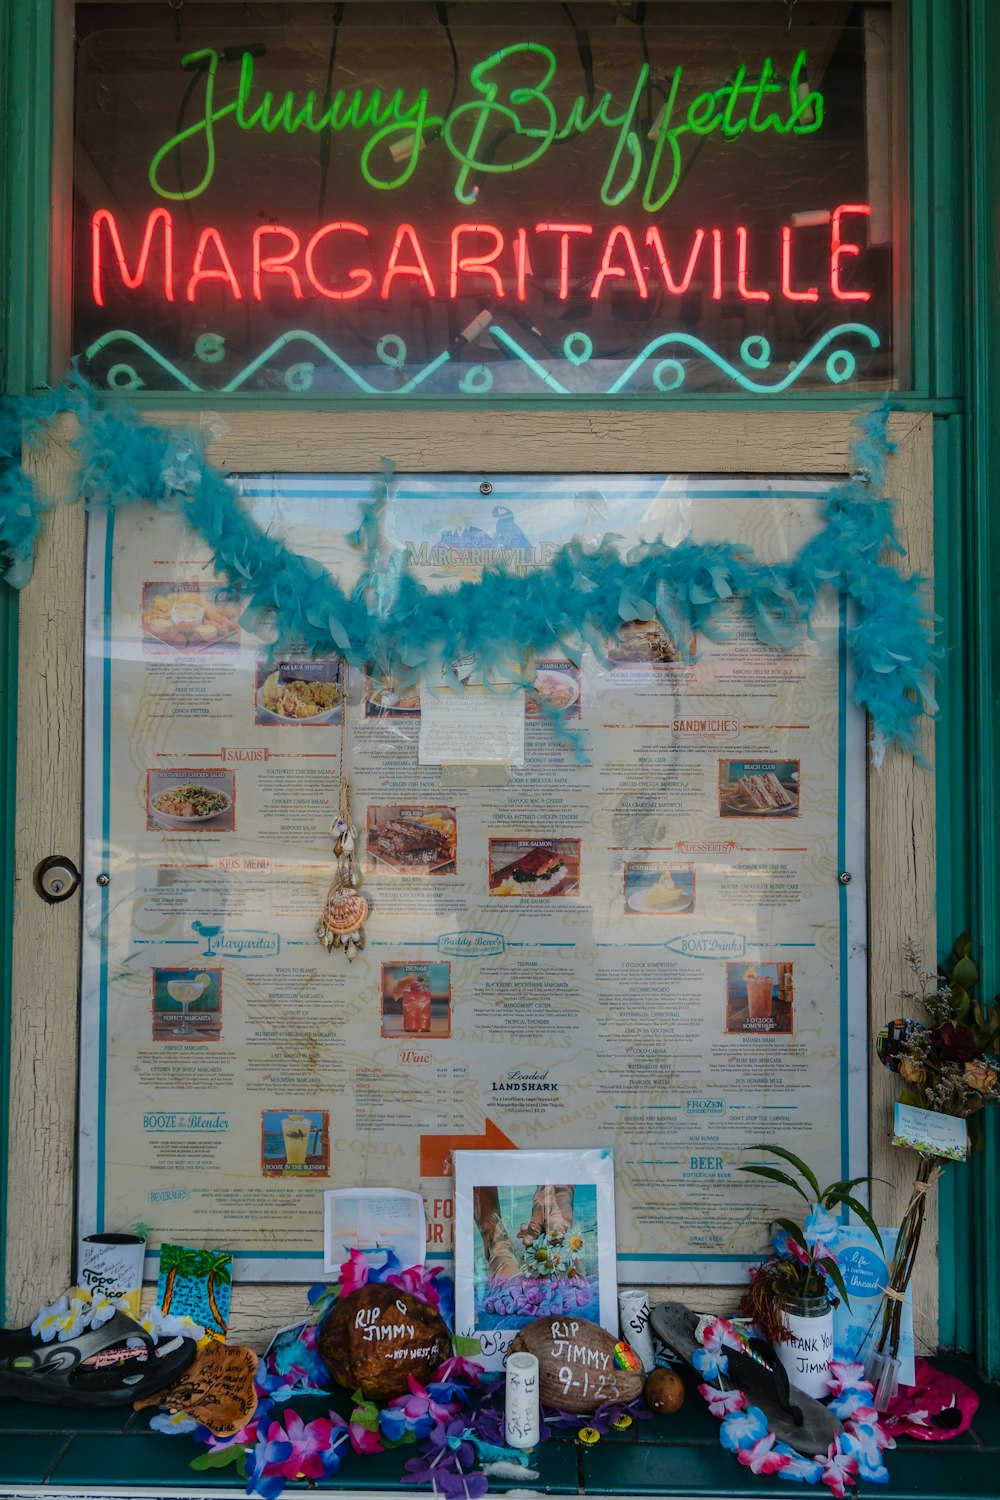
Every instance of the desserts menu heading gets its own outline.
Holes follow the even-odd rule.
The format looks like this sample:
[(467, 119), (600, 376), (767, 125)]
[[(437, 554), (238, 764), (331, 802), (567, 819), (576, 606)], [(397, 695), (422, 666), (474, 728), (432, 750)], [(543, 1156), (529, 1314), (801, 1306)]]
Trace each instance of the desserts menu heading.
[[(555, 652), (526, 665), (536, 693), (485, 694), (474, 659), (450, 664), (464, 691), (371, 664), (365, 672), (270, 642), (267, 621), (248, 617), (181, 518), (141, 508), (91, 518), (88, 606), (85, 923), (81, 1097), (81, 1232), (115, 1231), (142, 1220), (159, 1240), (230, 1248), (245, 1279), (315, 1278), (322, 1270), (322, 1190), (347, 1185), (422, 1187), (432, 1253), (451, 1249), (450, 1151), (457, 1148), (613, 1147), (621, 1281), (739, 1280), (758, 1251), (776, 1199), (737, 1170), (756, 1141), (779, 1141), (807, 1158), (826, 1182), (866, 1168), (864, 797), (863, 721), (850, 704), (843, 607), (831, 599), (806, 640), (787, 652), (763, 647), (736, 599), (716, 637), (676, 641), (654, 620), (637, 618), (577, 664)], [(740, 538), (766, 561), (784, 558), (814, 528), (822, 481), (654, 476), (419, 475), (401, 477), (384, 515), (388, 542), (431, 589), (449, 590), (489, 566), (541, 567), (565, 541)], [(365, 476), (252, 475), (241, 484), (256, 519), (347, 582), (358, 577), (359, 559), (347, 541), (371, 488)], [(333, 869), (328, 837), (346, 752), (369, 914), (366, 946), (353, 962), (323, 951), (313, 931)], [(540, 700), (579, 732), (584, 759), (554, 733)]]

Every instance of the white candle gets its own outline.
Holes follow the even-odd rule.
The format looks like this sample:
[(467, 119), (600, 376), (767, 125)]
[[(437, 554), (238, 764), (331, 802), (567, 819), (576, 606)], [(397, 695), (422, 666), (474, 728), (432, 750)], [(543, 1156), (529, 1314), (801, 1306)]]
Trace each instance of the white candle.
[(539, 1386), (538, 1359), (532, 1354), (524, 1352), (509, 1354), (506, 1361), (505, 1411), (505, 1435), (508, 1446), (523, 1449), (533, 1448), (540, 1440)]

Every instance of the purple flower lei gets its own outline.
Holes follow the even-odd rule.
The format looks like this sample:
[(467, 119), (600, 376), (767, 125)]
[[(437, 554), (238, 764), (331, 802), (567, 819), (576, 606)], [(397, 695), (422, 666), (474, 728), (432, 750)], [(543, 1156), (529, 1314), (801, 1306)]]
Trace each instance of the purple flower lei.
[(846, 1489), (860, 1478), (875, 1483), (888, 1483), (888, 1472), (881, 1458), (884, 1450), (895, 1448), (895, 1440), (885, 1429), (871, 1399), (873, 1386), (863, 1378), (863, 1365), (851, 1361), (832, 1362), (828, 1377), (830, 1409), (843, 1421), (844, 1429), (834, 1440), (827, 1452), (808, 1459), (777, 1439), (761, 1409), (750, 1405), (744, 1393), (725, 1384), (728, 1363), (725, 1348), (738, 1349), (744, 1342), (732, 1323), (717, 1317), (698, 1330), (699, 1347), (691, 1360), (705, 1380), (698, 1388), (714, 1417), (721, 1418), (720, 1443), (753, 1472), (806, 1483), (823, 1482), (838, 1500), (844, 1500)]

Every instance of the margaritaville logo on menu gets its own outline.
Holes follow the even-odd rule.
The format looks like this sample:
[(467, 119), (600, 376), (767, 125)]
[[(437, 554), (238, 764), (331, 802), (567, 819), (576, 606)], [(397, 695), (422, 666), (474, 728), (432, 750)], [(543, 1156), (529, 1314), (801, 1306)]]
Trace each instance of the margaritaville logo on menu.
[[(806, 51), (800, 51), (786, 78), (767, 56), (682, 103), (689, 81), (680, 62), (655, 83), (665, 97), (651, 130), (641, 116), (652, 82), (649, 62), (637, 67), (623, 105), (616, 106), (611, 92), (573, 97), (560, 86), (557, 56), (543, 44), (525, 41), (494, 51), (470, 67), (464, 93), (444, 114), (435, 112), (429, 87), (339, 90), (321, 100), (315, 90), (276, 89), (258, 75), (253, 49), (241, 52), (238, 72), (220, 67), (232, 54), (205, 47), (183, 57), (185, 109), (197, 108), (197, 118), (165, 138), (148, 163), (148, 185), (159, 200), (127, 247), (116, 211), (102, 206), (92, 214), (90, 284), (94, 303), (103, 307), (108, 292), (196, 302), (207, 285), (236, 302), (321, 298), (337, 304), (363, 298), (388, 301), (398, 289), (452, 301), (474, 293), (524, 303), (539, 266), (549, 268), (561, 302), (581, 291), (594, 302), (623, 291), (643, 300), (685, 296), (698, 279), (718, 302), (731, 295), (743, 302), (869, 302), (871, 291), (843, 280), (844, 270), (864, 248), (855, 238), (871, 207), (861, 202), (839, 203), (818, 216), (830, 236), (824, 273), (804, 283), (795, 270), (795, 223), (762, 230), (716, 223), (679, 229), (668, 220), (645, 222), (669, 205), (699, 147), (711, 136), (731, 143), (750, 136), (812, 136), (824, 126), (824, 95), (808, 84)], [(288, 222), (273, 203), (267, 221), (225, 227), (192, 218), (199, 199), (211, 210), (220, 144), (246, 139), (250, 158), (266, 142), (272, 156), (287, 137), (289, 170), (295, 166), (295, 137), (339, 137), (362, 143), (353, 185), (348, 163), (338, 164), (341, 207), (336, 218), (309, 228)], [(594, 153), (594, 176), (580, 182), (571, 216), (512, 224), (491, 218), (484, 185), (497, 176), (531, 172), (557, 144), (583, 136)], [(419, 177), (431, 143), (453, 162), (451, 226), (440, 224), (446, 204), (432, 202), (437, 221), (430, 227), (404, 221), (372, 231), (364, 212)], [(166, 203), (186, 205), (178, 221)], [(619, 211), (633, 222), (608, 223)]]

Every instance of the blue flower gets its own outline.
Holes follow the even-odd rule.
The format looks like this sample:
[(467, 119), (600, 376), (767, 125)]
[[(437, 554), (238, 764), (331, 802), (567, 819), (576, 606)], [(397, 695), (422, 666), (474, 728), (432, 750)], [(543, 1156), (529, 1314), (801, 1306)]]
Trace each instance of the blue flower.
[(806, 1244), (811, 1247), (818, 1244), (826, 1248), (835, 1243), (839, 1235), (840, 1227), (839, 1221), (827, 1210), (818, 1203), (812, 1205), (812, 1211), (806, 1218), (804, 1226)]
[(785, 1229), (778, 1229), (772, 1234), (771, 1241), (775, 1257), (779, 1260), (789, 1260), (793, 1258), (788, 1247), (789, 1234)]
[(703, 1377), (706, 1382), (712, 1382), (728, 1372), (728, 1358), (724, 1353), (714, 1354), (706, 1349), (695, 1349), (691, 1356), (691, 1362)]
[(823, 1465), (818, 1461), (804, 1457), (786, 1444), (779, 1442), (775, 1444), (774, 1451), (787, 1457), (789, 1461), (784, 1467), (777, 1471), (779, 1477), (786, 1480), (814, 1484), (818, 1481), (822, 1473)]
[(733, 1452), (751, 1447), (768, 1433), (768, 1424), (765, 1415), (759, 1408), (751, 1406), (744, 1411), (731, 1413), (723, 1420), (720, 1431), (720, 1440), (723, 1446)]
[(860, 1477), (870, 1482), (879, 1483), (887, 1483), (889, 1477), (887, 1469), (882, 1461), (881, 1448), (873, 1436), (867, 1436), (872, 1431), (862, 1424), (858, 1433), (854, 1434), (846, 1432), (841, 1435), (840, 1444), (843, 1452), (855, 1458), (858, 1462)]
[(401, 1409), (386, 1407), (379, 1411), (378, 1419), (380, 1432), (388, 1442), (399, 1442), (405, 1437), (407, 1429), (406, 1417)]

